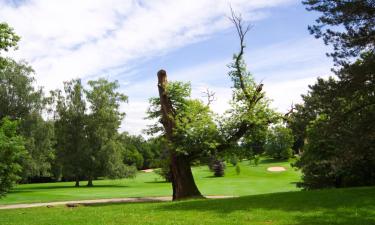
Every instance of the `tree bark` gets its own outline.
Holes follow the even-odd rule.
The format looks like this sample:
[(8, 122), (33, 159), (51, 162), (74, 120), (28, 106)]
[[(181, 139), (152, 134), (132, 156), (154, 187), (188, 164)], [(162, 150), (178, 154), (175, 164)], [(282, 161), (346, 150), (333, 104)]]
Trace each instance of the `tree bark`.
[(75, 187), (79, 187), (80, 186), (79, 181), (80, 183), (78, 176), (75, 178)]
[(90, 175), (88, 179), (87, 187), (93, 187), (93, 179)]
[[(187, 156), (174, 152), (169, 146), (170, 165), (172, 176), (173, 200), (177, 200), (189, 198), (199, 198), (203, 197), (197, 187), (194, 180), (190, 165), (190, 161)], [(167, 140), (171, 143), (173, 143), (173, 130), (175, 126), (174, 116), (172, 104), (168, 97), (166, 88), (168, 83), (167, 79), (167, 75), (165, 70), (161, 70), (157, 73), (158, 79), (158, 87), (161, 107), (162, 119), (162, 123), (164, 127)]]

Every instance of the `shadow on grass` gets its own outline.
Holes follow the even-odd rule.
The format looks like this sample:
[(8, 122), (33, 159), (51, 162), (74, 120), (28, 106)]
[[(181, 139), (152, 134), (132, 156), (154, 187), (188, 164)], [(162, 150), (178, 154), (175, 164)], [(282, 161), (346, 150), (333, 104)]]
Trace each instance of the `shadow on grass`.
[(224, 178), (224, 176), (220, 177), (215, 176), (213, 175), (209, 175), (211, 176), (207, 176), (203, 178)]
[(93, 187), (88, 187), (85, 185), (84, 185), (77, 187), (73, 186), (75, 185), (53, 186), (37, 186), (27, 187), (23, 187), (16, 189), (13, 190), (9, 193), (31, 192), (29, 191), (38, 190), (44, 190), (63, 189), (90, 189), (109, 188), (125, 188), (129, 186), (123, 185), (110, 184), (106, 185), (95, 185), (95, 183)]
[(236, 211), (244, 211), (248, 214), (260, 214), (259, 210), (264, 210), (265, 213), (274, 212), (269, 214), (277, 217), (277, 213), (281, 211), (289, 216), (293, 219), (295, 225), (310, 224), (337, 224), (360, 225), (375, 224), (375, 188), (356, 188), (354, 189), (345, 189), (314, 191), (310, 191), (290, 192), (248, 196), (230, 199), (199, 200), (176, 202), (172, 204), (162, 204), (158, 205), (158, 210), (171, 212), (176, 211), (194, 211), (198, 212), (210, 211), (219, 215), (217, 216), (224, 216)]
[(144, 183), (156, 184), (160, 183), (164, 183), (171, 184), (171, 182), (163, 181), (145, 181)]
[(287, 163), (288, 161), (289, 160), (281, 159), (265, 158), (266, 159), (261, 159), (260, 162), (260, 164), (277, 163)]

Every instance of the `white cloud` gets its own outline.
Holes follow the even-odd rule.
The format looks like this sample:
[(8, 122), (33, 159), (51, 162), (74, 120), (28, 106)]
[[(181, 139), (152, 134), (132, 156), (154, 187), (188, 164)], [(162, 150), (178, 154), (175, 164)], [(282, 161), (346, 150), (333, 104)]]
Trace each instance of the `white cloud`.
[[(16, 7), (4, 3), (8, 1), (0, 0), (0, 10), (1, 20), (8, 22), (22, 38), (18, 51), (10, 53), (15, 57), (29, 61), (36, 71), (37, 82), (48, 90), (62, 85), (62, 81), (77, 77), (85, 79), (105, 75), (109, 78), (125, 71), (128, 77), (137, 74), (137, 64), (144, 61), (179, 48), (208, 38), (217, 32), (227, 29), (230, 25), (226, 17), (229, 13), (229, 3), (249, 20), (258, 20), (267, 16), (267, 8), (290, 3), (294, 0), (198, 0), (160, 0), (156, 1), (118, 0), (67, 0), (63, 1), (53, 0), (25, 0)], [(314, 82), (316, 76), (329, 73), (330, 64), (323, 60), (325, 50), (320, 43), (308, 38), (248, 50), (249, 54), (246, 59), (257, 80), (264, 79), (265, 87), (269, 97), (275, 99), (273, 106), (283, 112), (293, 102), (297, 102), (301, 93), (305, 92), (308, 83)], [(170, 79), (192, 81), (194, 97), (201, 97), (201, 91), (207, 87), (216, 92), (217, 101), (211, 106), (217, 112), (223, 112), (231, 95), (230, 82), (226, 74), (226, 65), (231, 61), (230, 57), (218, 61), (206, 62), (191, 68), (182, 68), (170, 72)], [(125, 92), (130, 98), (130, 103), (123, 106), (127, 116), (121, 129), (138, 134), (150, 122), (143, 119), (148, 106), (147, 99), (158, 94), (154, 80), (149, 77), (137, 82), (129, 81), (125, 75), (120, 82)]]
[(229, 25), (225, 16), (228, 12), (229, 2), (237, 9), (250, 19), (255, 20), (265, 15), (258, 10), (288, 2), (291, 0), (249, 0), (202, 0), (198, 1), (184, 0), (175, 1), (171, 0), (148, 1), (120, 0), (67, 0), (63, 1), (53, 0), (30, 0), (21, 2), (17, 7), (1, 2), (0, 14), (3, 20), (11, 24), (22, 38), (20, 45), (20, 50), (14, 53), (16, 57), (25, 59), (30, 62), (36, 71), (38, 83), (48, 89), (54, 88), (61, 85), (62, 81), (77, 77), (93, 76), (111, 68), (133, 66), (136, 61), (155, 56), (202, 39), (217, 31), (224, 29)]

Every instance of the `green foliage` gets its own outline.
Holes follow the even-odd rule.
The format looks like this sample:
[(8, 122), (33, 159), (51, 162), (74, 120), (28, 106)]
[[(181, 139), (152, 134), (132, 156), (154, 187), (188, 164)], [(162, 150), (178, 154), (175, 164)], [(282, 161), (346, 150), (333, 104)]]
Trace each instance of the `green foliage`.
[[(120, 104), (123, 102), (127, 102), (127, 96), (118, 92), (119, 85), (118, 82), (110, 82), (104, 79), (100, 79), (92, 81), (88, 81), (89, 89), (85, 89), (86, 98), (90, 106), (90, 113), (87, 117), (88, 156), (88, 162), (85, 173), (88, 177), (89, 181), (95, 177), (101, 176), (105, 175), (101, 169), (103, 167), (103, 163), (111, 163), (102, 159), (106, 157), (100, 150), (112, 140), (116, 138), (117, 131), (121, 124), (121, 122), (125, 115), (125, 113), (120, 112)], [(121, 164), (121, 160), (111, 161), (113, 162), (117, 162)], [(106, 168), (118, 168), (112, 165)]]
[[(135, 168), (124, 165), (126, 150), (118, 139), (118, 135), (117, 131), (125, 114), (119, 111), (120, 103), (127, 101), (127, 97), (115, 90), (119, 88), (118, 82), (110, 82), (104, 79), (100, 79), (93, 81), (88, 81), (90, 89), (84, 89), (80, 80), (73, 80), (69, 82), (65, 82), (64, 90), (64, 94), (59, 90), (52, 92), (52, 97), (55, 101), (56, 105), (55, 126), (57, 141), (58, 157), (58, 161), (61, 165), (64, 176), (75, 178), (77, 181), (83, 177), (88, 179), (91, 187), (93, 178), (101, 176), (107, 176), (111, 178), (126, 177), (132, 177), (135, 173)], [(89, 103), (90, 111), (85, 107)]]
[[(14, 31), (7, 23), (0, 23), (0, 53), (9, 51), (11, 48), (16, 49), (17, 49), (18, 46), (17, 45), (20, 38)], [(7, 63), (7, 59), (3, 58), (0, 54), (0, 70), (4, 69), (3, 68)]]
[(267, 137), (267, 141), (265, 146), (266, 152), (267, 155), (275, 159), (289, 159), (292, 155), (292, 150), (291, 148), (293, 144), (293, 136), (292, 131), (288, 128), (283, 126), (277, 125), (279, 126), (271, 127), (269, 133)]
[[(213, 114), (209, 107), (203, 104), (203, 102), (199, 100), (190, 98), (191, 92), (191, 88), (189, 83), (177, 82), (170, 82), (168, 85), (168, 94), (174, 108), (175, 113), (174, 118), (176, 125), (174, 132), (174, 141), (171, 149), (180, 154), (188, 155), (191, 161), (211, 154), (217, 145), (217, 127), (213, 120)], [(148, 119), (157, 119), (160, 121), (148, 129), (148, 134), (159, 134), (163, 129), (160, 123), (161, 118), (159, 98), (152, 98), (150, 101), (150, 107), (148, 111)]]
[(229, 158), (229, 162), (234, 166), (236, 166), (237, 165), (239, 160), (237, 156), (232, 156)]
[(238, 164), (235, 166), (236, 170), (236, 174), (239, 175), (241, 171), (241, 168), (239, 164)]
[(368, 51), (374, 52), (375, 44), (375, 3), (371, 0), (348, 0), (344, 1), (340, 0), (304, 0), (303, 2), (309, 11), (316, 11), (323, 14), (316, 20), (316, 24), (309, 27), (310, 32), (318, 38), (322, 38), (326, 44), (332, 44), (335, 52), (328, 54), (334, 57), (335, 61), (339, 62), (344, 59), (349, 57), (358, 56), (362, 53)]
[(254, 165), (257, 166), (259, 165), (260, 157), (259, 155), (255, 155), (253, 158)]
[(111, 140), (101, 148), (99, 153), (101, 162), (100, 164), (103, 165), (103, 174), (112, 179), (121, 178), (131, 177), (132, 178), (136, 176), (137, 170), (135, 166), (130, 166), (123, 163), (124, 154), (127, 154), (122, 144), (119, 141)]
[(52, 168), (55, 158), (55, 152), (54, 145), (55, 147), (54, 134), (54, 126), (51, 121), (45, 122), (39, 113), (33, 112), (24, 119), (20, 125), (20, 133), (25, 139), (25, 148), (27, 149), (28, 153), (27, 157), (25, 157), (22, 164), (23, 170), (22, 177), (25, 182), (28, 178), (41, 176), (44, 177), (49, 177), (53, 176), (52, 172)]
[(7, 51), (11, 48), (16, 48), (17, 46), (18, 41), (20, 40), (20, 37), (14, 33), (14, 30), (6, 23), (0, 23), (0, 50)]
[(3, 65), (0, 69), (0, 100), (1, 104), (0, 113), (0, 119), (7, 116), (13, 119), (19, 119), (27, 117), (32, 111), (40, 111), (42, 107), (42, 89), (36, 90), (35, 89), (33, 84), (34, 80), (32, 76), (33, 72), (32, 68), (24, 62), (17, 62), (11, 59), (4, 59)]
[(26, 151), (24, 145), (24, 141), (22, 137), (17, 134), (17, 130), (18, 122), (10, 120), (6, 117), (1, 120), (0, 127), (0, 197), (10, 190), (19, 179), (19, 175), (22, 169), (21, 164), (21, 159), (26, 155)]
[(55, 121), (56, 145), (58, 162), (62, 167), (62, 172), (65, 177), (75, 178), (77, 179), (85, 175), (85, 170), (88, 163), (89, 152), (88, 147), (88, 142), (86, 133), (87, 121), (85, 111), (86, 113), (86, 103), (84, 99), (83, 87), (80, 80), (72, 80), (72, 81), (64, 83), (64, 94), (59, 90), (52, 93), (53, 97), (56, 98)]
[(305, 128), (306, 140), (307, 144), (304, 148), (301, 158), (297, 161), (296, 166), (302, 170), (303, 174), (303, 181), (300, 185), (308, 189), (327, 187), (342, 187), (366, 185), (375, 185), (375, 176), (374, 172), (375, 164), (375, 152), (373, 140), (375, 128), (375, 103), (374, 99), (375, 85), (375, 79), (373, 71), (375, 71), (375, 55), (371, 53), (361, 55), (361, 58), (355, 62), (350, 64), (344, 64), (343, 68), (337, 72), (338, 79), (331, 78), (327, 80), (319, 79), (315, 85), (311, 86), (308, 95), (303, 96), (304, 104), (299, 106), (297, 111), (292, 118), (300, 118), (305, 117), (306, 119), (302, 121), (297, 119), (290, 122), (295, 126)]

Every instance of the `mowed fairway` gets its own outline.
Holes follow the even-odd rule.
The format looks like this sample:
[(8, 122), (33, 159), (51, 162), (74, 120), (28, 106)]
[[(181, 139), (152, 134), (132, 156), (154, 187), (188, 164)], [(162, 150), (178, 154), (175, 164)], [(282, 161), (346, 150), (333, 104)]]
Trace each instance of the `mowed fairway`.
[[(154, 173), (145, 173), (141, 172), (135, 179), (107, 180), (99, 180), (94, 182), (94, 187), (89, 188), (84, 186), (77, 188), (74, 187), (74, 183), (70, 182), (19, 185), (10, 193), (5, 197), (0, 200), (0, 205), (11, 204), (24, 203), (47, 202), (69, 200), (97, 199), (106, 198), (133, 197), (162, 196), (167, 196), (171, 195), (171, 187), (170, 183), (165, 183), (159, 176)], [(239, 196), (279, 192), (294, 191), (298, 190), (294, 183), (300, 180), (300, 173), (289, 166), (291, 162), (278, 162), (264, 159), (258, 166), (250, 165), (248, 161), (241, 162), (241, 173), (237, 175), (233, 166), (227, 164), (226, 175), (220, 178), (213, 177), (207, 166), (195, 167), (193, 169), (194, 175), (199, 188), (204, 195), (222, 195)], [(282, 166), (288, 169), (284, 172), (268, 172), (267, 168), (272, 166)], [(86, 185), (86, 182), (82, 182), (81, 185)]]
[(375, 225), (375, 188), (355, 188), (353, 189), (336, 189), (317, 191), (306, 191), (245, 196), (231, 199), (197, 200), (162, 203), (137, 203), (103, 204), (88, 206), (81, 206), (74, 208), (68, 208), (64, 206), (49, 208), (45, 207), (28, 209), (6, 210), (0, 210), (0, 224), (5, 225), (89, 225), (149, 224), (198, 224), (245, 224), (264, 225), (268, 224), (277, 225), (319, 225), (323, 224), (336, 225)]

